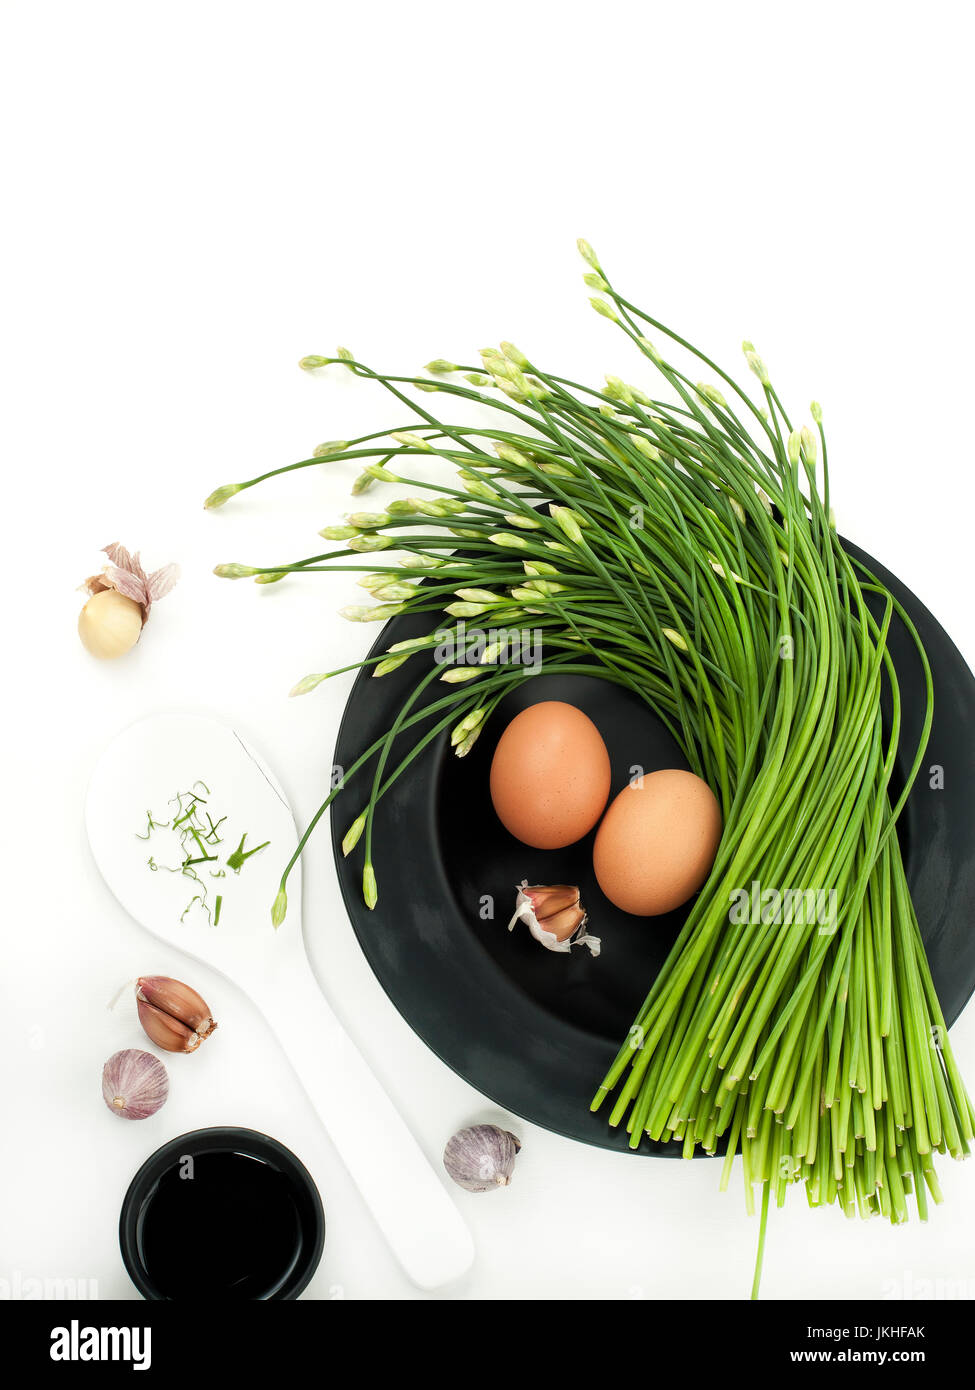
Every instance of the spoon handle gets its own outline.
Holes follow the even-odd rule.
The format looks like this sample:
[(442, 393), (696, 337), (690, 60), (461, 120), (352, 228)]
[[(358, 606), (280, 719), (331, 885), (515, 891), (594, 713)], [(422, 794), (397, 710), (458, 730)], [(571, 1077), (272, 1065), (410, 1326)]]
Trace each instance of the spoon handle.
[(288, 972), (286, 991), (270, 982), (254, 996), (278, 1037), (334, 1145), (407, 1276), (420, 1288), (433, 1289), (461, 1275), (470, 1267), (474, 1252), (472, 1238), (452, 1199), (387, 1094), (327, 1003), (307, 963), (303, 969)]

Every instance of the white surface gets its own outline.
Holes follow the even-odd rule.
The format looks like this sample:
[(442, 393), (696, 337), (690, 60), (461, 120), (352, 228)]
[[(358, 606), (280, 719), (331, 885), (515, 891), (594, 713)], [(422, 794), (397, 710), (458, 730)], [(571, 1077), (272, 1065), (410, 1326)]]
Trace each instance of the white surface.
[[(412, 1282), (427, 1291), (455, 1281), (470, 1268), (474, 1254), (471, 1237), (448, 1193), (443, 1169), (436, 1175), (397, 1111), (340, 1024), (310, 970), (301, 929), (301, 876), (298, 864), (289, 876), (287, 913), (276, 929), (270, 928), (268, 904), (274, 902), (282, 869), (294, 852), (298, 839), (291, 811), (272, 770), (229, 723), (182, 713), (148, 717), (123, 730), (98, 759), (86, 793), (85, 818), (90, 848), (107, 885), (132, 918), (166, 946), (216, 970), (257, 1005), (295, 1069), (332, 1142), (389, 1245)], [(197, 836), (197, 851), (175, 827), (188, 815), (220, 834)], [(195, 867), (195, 882), (165, 868), (210, 853), (215, 864)], [(251, 854), (236, 871), (219, 868), (236, 847)], [(143, 840), (122, 829), (147, 823)], [(222, 897), (218, 923), (215, 897)]]
[[(390, 369), (471, 351), (503, 336), (585, 378), (634, 366), (619, 335), (589, 310), (573, 240), (584, 234), (634, 298), (735, 366), (742, 336), (753, 338), (797, 413), (812, 395), (825, 404), (840, 526), (912, 585), (975, 662), (971, 601), (973, 304), (970, 244), (971, 10), (962, 4), (528, 4), (516, 12), (495, 7), (71, 3), (21, 2), (0, 10), (4, 294), (0, 369), (7, 601), (3, 823), (4, 956), (0, 980), (0, 1278), (96, 1278), (102, 1296), (132, 1297), (114, 1239), (119, 1201), (138, 1162), (173, 1134), (207, 1123), (253, 1124), (291, 1146), (316, 1174), (328, 1209), (328, 1248), (311, 1296), (418, 1298), (375, 1229), (257, 1010), (214, 973), (149, 940), (110, 897), (86, 849), (81, 812), (86, 779), (102, 746), (130, 720), (168, 707), (208, 708), (232, 720), (269, 757), (302, 823), (320, 802), (349, 677), (289, 703), (286, 691), (303, 673), (356, 658), (372, 633), (333, 617), (359, 594), (350, 577), (258, 587), (210, 578), (217, 560), (280, 561), (314, 552), (316, 530), (347, 507), (348, 470), (321, 468), (259, 488), (212, 516), (200, 507), (210, 488), (304, 456), (318, 441), (401, 421), (378, 392), (342, 374), (304, 376), (296, 359), (344, 343)], [(720, 1196), (713, 1165), (650, 1162), (584, 1148), (515, 1122), (525, 1145), (509, 1190), (457, 1198), (476, 1235), (477, 1261), (456, 1297), (735, 1297), (748, 1292), (755, 1235), (738, 1191)], [(772, 1219), (764, 1289), (779, 1297), (874, 1297), (927, 1280), (975, 1280), (975, 1171), (942, 1163), (946, 1202), (927, 1226), (898, 1230), (808, 1210), (801, 1194)], [(314, 966), (344, 1022), (434, 1161), (453, 1128), (496, 1112), (425, 1050), (389, 1005), (359, 952), (342, 907), (324, 833), (305, 863), (305, 911)], [(148, 971), (191, 975), (221, 1024), (198, 1056), (172, 1059), (173, 1098), (153, 1120), (124, 1125), (100, 1104), (98, 1078), (104, 1057), (143, 1038), (103, 1008), (123, 980)], [(92, 662), (74, 636), (79, 583), (114, 539), (185, 570), (134, 653), (116, 665)], [(967, 1076), (975, 1084), (975, 1017), (970, 1007), (953, 1034)]]

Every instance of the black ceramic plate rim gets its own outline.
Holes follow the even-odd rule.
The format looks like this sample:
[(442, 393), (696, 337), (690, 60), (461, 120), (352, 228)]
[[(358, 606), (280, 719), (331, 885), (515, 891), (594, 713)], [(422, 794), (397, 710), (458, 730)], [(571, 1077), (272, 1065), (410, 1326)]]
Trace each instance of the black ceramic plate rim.
[[(342, 897), (362, 951), (391, 1002), (412, 1029), (444, 1063), (495, 1104), (543, 1128), (595, 1146), (643, 1154), (679, 1156), (681, 1146), (649, 1143), (631, 1150), (625, 1128), (611, 1129), (607, 1123), (608, 1105), (593, 1116), (588, 1102), (623, 1039), (612, 1045), (535, 1006), (481, 948), (478, 956), (469, 949), (473, 936), (448, 884), (437, 840), (433, 805), (412, 805), (406, 846), (396, 851), (407, 856), (400, 894), (391, 882), (389, 843), (380, 840), (380, 906), (370, 914), (361, 897), (358, 863), (342, 858), (341, 840), (360, 804), (340, 795), (332, 806), (333, 847)], [(936, 813), (941, 822), (933, 828), (930, 814), (919, 815), (916, 789), (904, 809), (910, 846), (920, 857), (920, 868), (909, 876), (916, 902), (919, 888), (940, 901), (943, 910), (922, 921), (923, 935), (937, 983), (948, 1025), (954, 1022), (975, 987), (975, 936), (962, 930), (975, 912), (975, 847), (972, 843), (972, 815), (964, 790), (975, 777), (975, 681), (956, 647), (925, 606), (892, 574), (857, 547), (844, 541), (845, 548), (896, 595), (920, 631), (936, 678), (935, 721), (925, 766), (944, 760), (937, 743), (951, 748), (953, 773)], [(447, 969), (424, 942), (423, 894), (434, 911), (449, 905), (457, 920), (456, 950)], [(352, 745), (349, 730), (356, 716), (356, 696), (370, 672), (358, 676), (340, 721), (335, 754), (336, 766), (346, 765), (362, 750), (358, 740)], [(436, 784), (448, 750), (445, 736), (440, 736), (426, 762), (422, 785)], [(585, 1081), (570, 1098), (559, 1093), (558, 1078), (570, 1067), (585, 1067)], [(406, 632), (402, 616), (386, 626), (371, 651), (374, 656)], [(390, 933), (406, 934), (408, 952), (417, 951), (417, 968), (404, 969), (399, 942), (390, 951)], [(479, 988), (466, 990), (463, 971), (474, 962)], [(947, 959), (959, 938), (967, 948), (963, 962)], [(492, 1014), (491, 1028), (478, 1025), (476, 1010)], [(383, 892), (397, 899), (388, 921)], [(521, 1028), (517, 1056), (511, 1046), (511, 1030)], [(897, 663), (905, 706), (910, 688)], [(919, 690), (920, 668), (915, 658), (914, 682)], [(462, 995), (460, 1003), (449, 998), (454, 988)], [(923, 852), (933, 836), (936, 843), (930, 853)], [(951, 870), (942, 883), (938, 871)]]

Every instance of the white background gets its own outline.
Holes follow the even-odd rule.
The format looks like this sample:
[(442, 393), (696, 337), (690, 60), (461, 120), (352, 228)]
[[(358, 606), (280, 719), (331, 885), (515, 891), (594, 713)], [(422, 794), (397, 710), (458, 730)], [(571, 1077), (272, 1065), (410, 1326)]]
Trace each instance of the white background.
[[(317, 442), (404, 421), (348, 374), (303, 375), (296, 359), (346, 343), (376, 365), (413, 370), (435, 355), (463, 357), (504, 336), (577, 378), (638, 371), (620, 336), (589, 310), (574, 242), (584, 234), (631, 296), (736, 369), (741, 337), (753, 338), (798, 415), (812, 395), (824, 402), (840, 528), (901, 574), (975, 662), (971, 593), (973, 309), (970, 207), (970, 8), (962, 4), (424, 4), (31, 3), (0, 5), (0, 124), (3, 130), (2, 451), (6, 675), (3, 686), (0, 1278), (93, 1278), (102, 1296), (133, 1296), (116, 1251), (115, 1220), (127, 1180), (152, 1148), (189, 1127), (225, 1122), (264, 1128), (295, 1149), (314, 1171), (328, 1208), (328, 1249), (309, 1296), (417, 1298), (391, 1259), (258, 1014), (218, 977), (156, 947), (111, 900), (88, 855), (80, 817), (86, 778), (105, 741), (136, 716), (173, 707), (209, 709), (236, 720), (277, 770), (302, 821), (318, 806), (349, 679), (288, 702), (296, 677), (358, 657), (373, 631), (343, 624), (334, 609), (361, 596), (348, 576), (261, 588), (212, 578), (216, 561), (277, 562), (315, 552), (317, 529), (348, 507), (349, 466), (305, 470), (208, 515), (200, 505), (211, 488), (305, 456)], [(456, 1198), (474, 1230), (479, 1257), (455, 1298), (736, 1298), (748, 1294), (755, 1236), (738, 1187), (719, 1195), (715, 1165), (640, 1160), (585, 1148), (517, 1122), (525, 1147), (507, 1192)], [(847, 1222), (834, 1210), (810, 1212), (800, 1193), (771, 1223), (764, 1286), (767, 1296), (871, 1298), (925, 1279), (975, 1280), (975, 1173), (942, 1163), (946, 1202), (926, 1227)], [(434, 1161), (456, 1126), (497, 1112), (431, 1055), (395, 1014), (357, 949), (322, 833), (306, 859), (305, 928), (319, 980)], [(222, 1025), (196, 1058), (173, 1058), (174, 1097), (153, 1120), (124, 1125), (101, 1105), (98, 1073), (107, 1054), (142, 1039), (104, 1011), (121, 982), (147, 970), (192, 976)], [(93, 662), (74, 635), (80, 584), (113, 539), (184, 570), (133, 654), (116, 664)], [(975, 1082), (975, 1019), (971, 1007), (953, 1032), (964, 1071)], [(187, 1278), (205, 1291), (206, 1251), (187, 1251)]]

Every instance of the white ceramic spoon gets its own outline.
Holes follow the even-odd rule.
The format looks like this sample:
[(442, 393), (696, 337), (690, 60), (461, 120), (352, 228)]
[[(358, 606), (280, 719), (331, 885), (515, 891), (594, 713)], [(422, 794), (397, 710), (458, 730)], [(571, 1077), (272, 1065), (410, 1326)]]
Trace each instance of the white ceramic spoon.
[[(410, 1131), (323, 997), (309, 964), (301, 935), (299, 867), (289, 877), (289, 915), (276, 931), (269, 922), (280, 872), (298, 842), (293, 817), (283, 791), (269, 769), (231, 726), (208, 717), (178, 714), (147, 718), (123, 731), (106, 750), (91, 776), (86, 803), (87, 832), (96, 862), (110, 889), (135, 920), (156, 937), (219, 970), (252, 998), (276, 1033), (328, 1133), (387, 1240), (412, 1282), (429, 1290), (460, 1276), (473, 1262), (473, 1243), (459, 1212)], [(200, 883), (165, 868), (182, 863), (175, 832), (161, 827), (145, 840), (149, 810), (157, 822), (171, 819), (170, 797), (194, 788), (207, 800), (199, 815), (226, 816), (216, 863), (196, 865)], [(244, 851), (270, 840), (268, 848), (246, 860), (238, 875), (223, 863), (246, 832)], [(184, 908), (206, 889), (206, 908), (195, 902), (181, 923)], [(218, 925), (212, 924), (217, 894), (222, 898)]]

